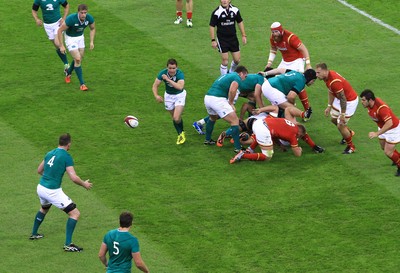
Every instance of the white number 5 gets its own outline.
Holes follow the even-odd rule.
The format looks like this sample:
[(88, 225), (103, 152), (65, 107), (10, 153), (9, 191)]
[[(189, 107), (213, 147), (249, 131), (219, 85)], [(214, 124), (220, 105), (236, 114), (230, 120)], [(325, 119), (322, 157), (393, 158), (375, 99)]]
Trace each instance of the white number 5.
[(114, 241), (113, 244), (114, 251), (113, 252), (114, 255), (118, 255), (119, 253), (119, 242)]

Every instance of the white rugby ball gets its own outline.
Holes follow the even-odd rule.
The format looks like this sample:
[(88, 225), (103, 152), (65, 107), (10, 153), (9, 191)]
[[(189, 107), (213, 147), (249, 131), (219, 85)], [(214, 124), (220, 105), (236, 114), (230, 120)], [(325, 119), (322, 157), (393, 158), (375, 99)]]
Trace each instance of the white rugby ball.
[(125, 117), (124, 122), (127, 126), (131, 128), (135, 128), (139, 125), (139, 121), (138, 120), (135, 116), (129, 115)]

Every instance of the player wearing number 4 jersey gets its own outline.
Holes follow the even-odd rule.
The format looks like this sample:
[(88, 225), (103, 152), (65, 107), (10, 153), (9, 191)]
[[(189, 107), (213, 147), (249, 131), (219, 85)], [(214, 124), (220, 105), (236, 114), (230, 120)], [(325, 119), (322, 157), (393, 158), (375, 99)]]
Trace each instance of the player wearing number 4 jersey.
[[(105, 235), (98, 254), (99, 258), (107, 270), (106, 273), (118, 272), (125, 273), (131, 273), (132, 261), (132, 258), (137, 268), (144, 272), (150, 272), (143, 260), (139, 250), (139, 243), (137, 238), (129, 233), (130, 228), (132, 227), (133, 215), (129, 212), (124, 212), (120, 214), (120, 227), (110, 231)], [(109, 252), (109, 259), (107, 262), (106, 253)]]
[(89, 180), (83, 181), (75, 172), (73, 160), (68, 151), (71, 145), (71, 136), (68, 134), (60, 135), (58, 147), (47, 153), (44, 159), (40, 164), (38, 168), (38, 173), (42, 176), (37, 187), (37, 193), (40, 199), (41, 207), (37, 213), (33, 224), (32, 235), (28, 238), (32, 240), (43, 238), (43, 234), (39, 234), (38, 230), (51, 206), (53, 205), (62, 210), (69, 215), (66, 227), (66, 239), (64, 247), (64, 250), (68, 252), (81, 252), (83, 249), (72, 243), (72, 236), (76, 225), (80, 215), (80, 211), (76, 208), (76, 204), (64, 193), (61, 187), (62, 179), (65, 172), (66, 172), (71, 180), (78, 185), (83, 187), (88, 190), (91, 189), (92, 185)]

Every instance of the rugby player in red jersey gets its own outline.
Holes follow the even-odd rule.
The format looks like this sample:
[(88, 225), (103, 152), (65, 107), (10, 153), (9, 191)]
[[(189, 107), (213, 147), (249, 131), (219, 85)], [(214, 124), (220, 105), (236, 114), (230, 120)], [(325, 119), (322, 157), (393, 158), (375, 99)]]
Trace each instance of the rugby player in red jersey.
[(343, 152), (343, 154), (350, 154), (355, 152), (355, 147), (352, 141), (353, 131), (348, 128), (348, 122), (355, 112), (358, 104), (358, 97), (356, 92), (345, 78), (335, 71), (329, 69), (325, 63), (320, 63), (316, 65), (316, 70), (317, 78), (324, 81), (328, 89), (328, 104), (325, 110), (325, 117), (330, 114), (332, 123), (336, 125), (342, 136), (342, 144), (347, 144), (346, 148)]
[(380, 145), (386, 156), (392, 160), (393, 164), (397, 166), (397, 171), (395, 175), (400, 177), (400, 153), (396, 150), (396, 146), (400, 141), (400, 124), (399, 119), (393, 112), (386, 103), (379, 98), (376, 98), (373, 92), (369, 89), (365, 89), (360, 95), (362, 106), (368, 110), (368, 113), (372, 120), (377, 123), (378, 127), (378, 131), (374, 132), (369, 132), (368, 136), (371, 139), (378, 137)]
[[(302, 42), (297, 35), (283, 28), (279, 22), (274, 22), (271, 26), (270, 46), (270, 51), (267, 66), (266, 64), (265, 71), (270, 69), (275, 58), (278, 50), (281, 51), (282, 59), (277, 68), (284, 68), (289, 69), (303, 73), (306, 70), (312, 68), (310, 60), (310, 56), (307, 48)], [(311, 107), (309, 102), (307, 93), (305, 89), (304, 89), (299, 93), (299, 97), (304, 108), (305, 111)], [(304, 70), (304, 66), (306, 67)], [(305, 121), (308, 119), (304, 119)]]

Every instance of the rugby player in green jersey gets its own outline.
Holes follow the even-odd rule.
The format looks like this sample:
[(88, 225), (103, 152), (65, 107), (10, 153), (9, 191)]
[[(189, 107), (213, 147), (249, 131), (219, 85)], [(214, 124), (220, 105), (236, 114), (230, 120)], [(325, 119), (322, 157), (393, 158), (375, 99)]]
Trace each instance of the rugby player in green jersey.
[[(169, 59), (167, 62), (167, 68), (165, 68), (159, 72), (152, 86), (153, 95), (158, 103), (164, 102), (165, 109), (169, 112), (172, 118), (174, 126), (178, 135), (176, 144), (183, 144), (186, 140), (185, 134), (183, 126), (182, 113), (183, 113), (186, 99), (186, 91), (184, 88), (184, 74), (178, 67), (177, 61), (174, 59)], [(164, 98), (158, 94), (158, 89), (162, 82), (165, 82), (165, 87)]]
[(40, 182), (37, 187), (37, 193), (39, 197), (41, 206), (35, 217), (34, 223), (31, 236), (28, 238), (31, 240), (35, 240), (43, 238), (43, 234), (39, 234), (38, 230), (50, 208), (53, 205), (67, 213), (69, 217), (67, 221), (66, 230), (66, 238), (64, 248), (65, 251), (70, 252), (79, 252), (84, 249), (72, 243), (72, 236), (76, 225), (80, 215), (80, 211), (77, 209), (76, 205), (63, 191), (61, 187), (62, 179), (65, 172), (66, 172), (71, 180), (76, 184), (83, 187), (88, 190), (92, 188), (92, 184), (87, 180), (82, 180), (76, 173), (74, 167), (74, 163), (72, 158), (68, 151), (71, 145), (71, 136), (68, 134), (64, 134), (59, 137), (59, 143), (58, 147), (48, 152), (43, 160), (38, 167), (38, 172), (41, 176)]
[[(256, 90), (255, 94), (257, 105), (262, 108), (264, 105), (262, 98), (262, 94), (269, 100), (272, 105), (276, 105), (283, 109), (295, 105), (295, 100), (299, 93), (307, 86), (311, 86), (317, 78), (315, 70), (311, 69), (306, 70), (304, 74), (299, 72), (282, 68), (275, 69), (264, 72), (260, 72), (266, 77), (273, 75), (278, 75), (268, 79), (264, 82), (260, 91)], [(302, 112), (300, 117), (308, 119), (311, 117), (312, 109), (310, 106), (308, 109)]]
[(93, 16), (88, 13), (88, 8), (86, 4), (82, 4), (78, 6), (78, 12), (68, 16), (65, 21), (60, 27), (57, 34), (60, 45), (60, 51), (65, 54), (66, 50), (63, 44), (63, 32), (65, 32), (65, 43), (67, 48), (74, 60), (72, 62), (69, 68), (66, 73), (65, 83), (70, 83), (72, 71), (75, 70), (80, 83), (80, 90), (87, 91), (88, 87), (86, 86), (83, 78), (83, 74), (81, 64), (84, 54), (85, 47), (84, 30), (88, 25), (90, 29), (90, 50), (94, 50), (94, 40), (96, 31), (95, 28), (95, 24)]
[[(137, 268), (144, 272), (148, 273), (149, 271), (141, 256), (139, 249), (139, 243), (137, 238), (128, 232), (132, 228), (133, 216), (131, 212), (122, 212), (119, 217), (120, 227), (117, 229), (110, 230), (104, 237), (98, 254), (99, 258), (105, 267), (106, 267), (107, 273), (131, 273), (132, 261), (132, 258)], [(106, 253), (109, 252), (109, 259), (107, 262)]]
[[(69, 66), (67, 57), (65, 53), (61, 53), (60, 49), (60, 45), (59, 41), (57, 37), (57, 33), (58, 29), (65, 20), (69, 12), (69, 3), (65, 0), (34, 0), (32, 7), (32, 15), (35, 20), (37, 26), (43, 26), (45, 30), (49, 40), (52, 42), (56, 49), (57, 54), (63, 63), (64, 65), (64, 72), (66, 72)], [(39, 7), (42, 11), (43, 20), (39, 19), (38, 14)], [(63, 16), (61, 18), (60, 6), (63, 6), (64, 10)]]
[[(258, 74), (248, 74), (245, 80), (241, 82), (240, 86), (240, 90), (238, 90), (237, 98), (240, 97), (247, 98), (249, 101), (243, 104), (240, 111), (239, 124), (240, 126), (243, 122), (245, 113), (247, 112), (251, 115), (252, 110), (254, 110), (256, 105), (254, 93), (255, 90), (258, 89), (261, 91), (261, 87), (265, 79), (262, 75)], [(218, 138), (217, 142), (217, 146), (222, 147), (224, 142), (224, 139), (231, 136), (231, 130), (230, 128), (227, 130), (222, 132)], [(234, 102), (237, 100), (235, 98)]]
[(248, 71), (244, 66), (238, 66), (235, 72), (220, 76), (212, 85), (205, 96), (204, 101), (209, 117), (206, 126), (206, 131), (204, 145), (214, 145), (215, 141), (211, 139), (212, 134), (216, 120), (221, 118), (230, 123), (232, 131), (232, 137), (234, 140), (235, 152), (239, 152), (241, 150), (241, 146), (239, 138), (239, 119), (235, 111), (234, 102), (237, 92), (237, 91), (242, 83), (247, 77)]

